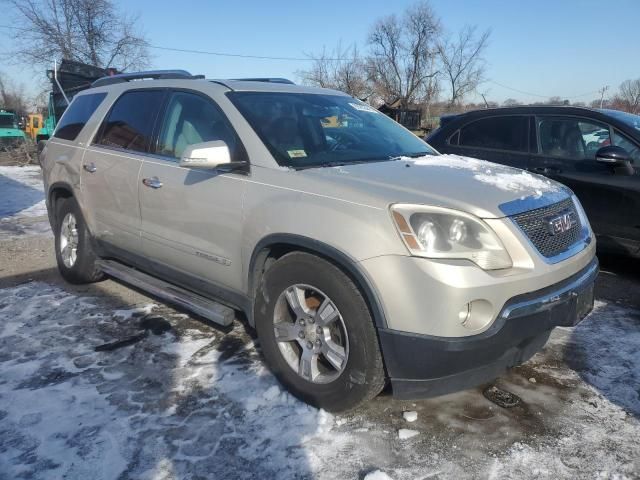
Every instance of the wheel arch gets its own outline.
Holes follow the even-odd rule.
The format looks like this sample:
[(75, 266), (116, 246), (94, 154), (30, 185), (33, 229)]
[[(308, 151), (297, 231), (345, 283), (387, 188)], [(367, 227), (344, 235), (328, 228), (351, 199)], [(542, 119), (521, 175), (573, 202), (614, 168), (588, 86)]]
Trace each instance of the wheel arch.
[(56, 182), (50, 186), (47, 196), (48, 213), (51, 226), (53, 229), (57, 225), (56, 210), (56, 203), (62, 198), (69, 198), (74, 197), (73, 188), (67, 182)]
[[(373, 282), (355, 259), (335, 247), (308, 237), (292, 234), (270, 234), (259, 241), (254, 248), (249, 264), (247, 284), (250, 298), (254, 301), (257, 289), (264, 274), (270, 265), (279, 258), (288, 253), (299, 251), (311, 254), (330, 262), (343, 271), (356, 285), (362, 293), (373, 317), (375, 326), (379, 328), (386, 328), (387, 323), (382, 303)], [(255, 327), (255, 319), (252, 311), (248, 318), (251, 325)]]

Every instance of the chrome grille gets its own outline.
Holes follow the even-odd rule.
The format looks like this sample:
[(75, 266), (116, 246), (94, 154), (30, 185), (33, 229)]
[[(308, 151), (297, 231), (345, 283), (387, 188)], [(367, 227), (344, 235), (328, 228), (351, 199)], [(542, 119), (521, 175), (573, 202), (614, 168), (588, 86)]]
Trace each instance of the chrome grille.
[[(582, 227), (578, 213), (572, 200), (569, 198), (560, 202), (544, 207), (532, 210), (512, 216), (512, 219), (528, 237), (533, 244), (543, 256), (550, 258), (562, 253), (571, 247), (581, 239), (581, 235)], [(567, 212), (572, 212), (576, 221), (574, 225), (566, 231), (553, 235), (549, 229), (549, 219)]]

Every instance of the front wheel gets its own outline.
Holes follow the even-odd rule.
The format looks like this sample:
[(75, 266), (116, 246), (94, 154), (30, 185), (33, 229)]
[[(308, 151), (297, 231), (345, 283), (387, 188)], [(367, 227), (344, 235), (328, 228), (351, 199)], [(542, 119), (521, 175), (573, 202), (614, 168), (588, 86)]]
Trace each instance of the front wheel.
[(348, 410), (377, 395), (384, 388), (385, 376), (375, 328), (367, 305), (358, 288), (349, 277), (333, 264), (307, 253), (296, 252), (283, 256), (268, 269), (256, 300), (256, 325), (263, 353), (274, 374), (295, 396), (312, 405), (334, 412)]
[(56, 218), (57, 222), (55, 234), (55, 242), (56, 258), (59, 270), (64, 279), (71, 283), (78, 284), (96, 282), (104, 277), (97, 265), (98, 258), (94, 252), (91, 243), (89, 233), (75, 198), (63, 198), (56, 203)]

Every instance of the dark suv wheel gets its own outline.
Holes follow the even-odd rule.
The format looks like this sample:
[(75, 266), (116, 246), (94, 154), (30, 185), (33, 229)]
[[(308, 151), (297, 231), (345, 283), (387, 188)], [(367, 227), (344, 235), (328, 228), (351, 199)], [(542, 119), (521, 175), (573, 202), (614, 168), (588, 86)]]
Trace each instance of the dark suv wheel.
[(380, 393), (385, 383), (385, 376), (375, 328), (367, 305), (358, 288), (349, 277), (333, 264), (307, 253), (295, 252), (284, 256), (275, 262), (268, 270), (256, 299), (255, 312), (257, 329), (264, 356), (276, 377), (298, 398), (315, 406), (330, 411), (343, 411), (354, 407)]
[(65, 281), (76, 284), (89, 283), (101, 280), (104, 276), (97, 266), (98, 258), (94, 252), (91, 244), (90, 237), (78, 205), (75, 199), (71, 197), (60, 199), (56, 204), (55, 249), (58, 268)]

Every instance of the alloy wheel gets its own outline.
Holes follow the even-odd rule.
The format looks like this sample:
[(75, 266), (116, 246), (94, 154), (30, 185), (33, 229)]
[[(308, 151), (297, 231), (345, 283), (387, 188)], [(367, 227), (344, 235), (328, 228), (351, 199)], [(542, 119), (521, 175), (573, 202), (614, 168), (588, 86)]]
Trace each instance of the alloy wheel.
[(305, 284), (295, 284), (285, 289), (278, 298), (274, 312), (274, 333), (280, 352), (287, 363), (299, 376), (312, 383), (324, 384), (332, 382), (340, 376), (346, 367), (349, 351), (348, 335), (342, 316), (333, 301), (319, 289)]
[(78, 234), (76, 216), (72, 213), (67, 213), (63, 219), (60, 228), (60, 239), (59, 246), (61, 257), (65, 266), (68, 268), (72, 268), (75, 264), (77, 260), (78, 246)]

